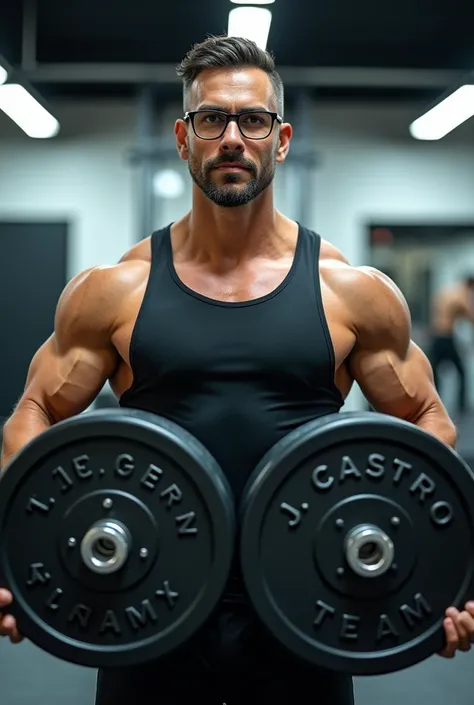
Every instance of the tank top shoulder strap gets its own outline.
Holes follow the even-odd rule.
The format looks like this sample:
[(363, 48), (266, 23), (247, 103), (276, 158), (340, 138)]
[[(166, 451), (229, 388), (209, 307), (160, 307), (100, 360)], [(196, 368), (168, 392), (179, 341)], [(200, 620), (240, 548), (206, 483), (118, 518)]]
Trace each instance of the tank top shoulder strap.
[(321, 245), (321, 236), (316, 232), (298, 223), (300, 236), (302, 253), (302, 258), (305, 264), (310, 266), (312, 269), (317, 263), (318, 265)]
[[(321, 249), (322, 237), (316, 232), (302, 226), (301, 231), (303, 234), (302, 260), (314, 283), (314, 291), (321, 328), (325, 337), (333, 371), (335, 371), (335, 352), (324, 308), (321, 283), (320, 266), (319, 267)], [(340, 397), (340, 393), (337, 389), (337, 396)], [(333, 389), (336, 391), (335, 384)]]
[(171, 254), (171, 246), (170, 233), (172, 222), (166, 226), (158, 230), (154, 231), (151, 235), (151, 269), (154, 270), (163, 266), (167, 266), (169, 258)]

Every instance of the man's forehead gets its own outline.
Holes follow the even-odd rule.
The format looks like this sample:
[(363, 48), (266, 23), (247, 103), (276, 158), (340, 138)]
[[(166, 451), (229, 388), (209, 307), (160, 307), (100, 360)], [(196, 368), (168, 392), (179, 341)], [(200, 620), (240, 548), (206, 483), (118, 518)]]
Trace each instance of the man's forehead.
[(225, 106), (230, 103), (236, 103), (247, 106), (254, 105), (272, 107), (274, 102), (272, 86), (268, 75), (262, 70), (255, 68), (236, 68), (232, 69), (206, 69), (198, 75), (192, 86), (190, 96), (193, 105), (208, 104)]

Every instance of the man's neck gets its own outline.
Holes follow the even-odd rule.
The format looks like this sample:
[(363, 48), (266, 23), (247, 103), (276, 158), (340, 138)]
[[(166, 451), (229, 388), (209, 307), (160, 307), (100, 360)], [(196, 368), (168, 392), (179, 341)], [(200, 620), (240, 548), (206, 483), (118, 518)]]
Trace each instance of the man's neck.
[(268, 189), (256, 199), (247, 205), (236, 207), (223, 207), (215, 205), (200, 192), (194, 194), (192, 210), (174, 227), (177, 241), (176, 245), (186, 258), (215, 262), (231, 261), (235, 264), (258, 256), (277, 255), (280, 247), (284, 246), (285, 232), (290, 221), (274, 208), (272, 189)]

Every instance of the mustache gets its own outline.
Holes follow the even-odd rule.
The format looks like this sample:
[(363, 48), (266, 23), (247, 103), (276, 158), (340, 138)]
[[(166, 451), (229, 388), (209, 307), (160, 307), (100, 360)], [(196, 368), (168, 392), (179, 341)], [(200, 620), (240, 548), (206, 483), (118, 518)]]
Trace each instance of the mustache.
[(246, 168), (254, 173), (256, 172), (256, 168), (254, 163), (250, 161), (245, 159), (240, 155), (229, 155), (224, 157), (217, 157), (206, 162), (205, 169), (209, 171), (220, 166), (221, 164), (234, 163), (245, 168)]

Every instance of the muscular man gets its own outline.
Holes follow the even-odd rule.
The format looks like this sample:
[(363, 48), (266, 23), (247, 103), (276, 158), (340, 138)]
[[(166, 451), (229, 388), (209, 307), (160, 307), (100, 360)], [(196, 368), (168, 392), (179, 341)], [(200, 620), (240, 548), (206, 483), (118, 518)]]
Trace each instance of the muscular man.
[[(295, 427), (339, 409), (356, 381), (375, 409), (410, 421), (454, 447), (456, 431), (435, 389), (430, 365), (422, 351), (410, 341), (410, 315), (401, 293), (389, 279), (370, 267), (352, 267), (331, 244), (275, 209), (272, 186), (276, 165), (284, 162), (289, 150), (293, 127), (283, 120), (283, 88), (271, 57), (250, 41), (233, 38), (209, 38), (186, 55), (179, 72), (184, 80), (184, 116), (175, 123), (178, 155), (187, 162), (193, 182), (193, 204), (189, 214), (135, 246), (117, 265), (91, 268), (70, 281), (59, 301), (54, 332), (32, 359), (23, 395), (4, 429), (3, 467), (31, 439), (60, 420), (85, 410), (108, 379), (122, 406), (145, 409), (167, 417), (189, 430), (207, 446), (226, 472), (238, 500), (247, 477), (267, 449)], [(153, 665), (99, 672), (96, 705), (186, 705), (197, 700), (210, 704), (291, 704), (305, 701), (310, 691), (321, 705), (349, 705), (353, 703), (352, 678), (304, 664), (275, 643), (260, 625), (246, 599), (237, 569), (216, 615), (190, 644)], [(468, 651), (474, 632), (474, 606), (468, 603), (462, 612), (447, 606), (445, 657), (452, 657), (457, 649)], [(20, 639), (13, 617), (5, 614), (1, 628), (14, 642)], [(4, 611), (12, 597), (4, 590), (0, 597)]]
[(457, 411), (462, 414), (466, 412), (466, 376), (464, 363), (460, 354), (455, 335), (455, 327), (458, 322), (464, 320), (474, 324), (474, 276), (468, 275), (461, 282), (448, 287), (440, 291), (434, 299), (433, 306), (432, 335), (429, 356), (433, 370), (436, 389), (440, 391), (439, 365), (447, 362), (452, 365), (456, 371), (458, 379), (457, 396)]

